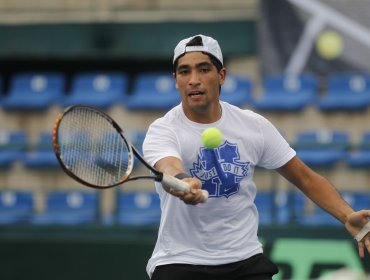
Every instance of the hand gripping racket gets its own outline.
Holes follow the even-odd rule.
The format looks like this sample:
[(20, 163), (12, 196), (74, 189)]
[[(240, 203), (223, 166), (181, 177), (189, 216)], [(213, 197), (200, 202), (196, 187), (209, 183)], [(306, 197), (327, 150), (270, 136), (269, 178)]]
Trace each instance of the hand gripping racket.
[[(145, 161), (137, 150), (125, 137), (123, 131), (120, 127), (110, 116), (96, 108), (80, 105), (75, 105), (68, 108), (58, 116), (53, 128), (53, 147), (58, 160), (66, 173), (75, 180), (87, 186), (100, 189), (110, 188), (132, 180), (143, 179), (151, 179), (162, 183), (171, 188), (189, 193), (189, 185), (185, 182), (157, 170)], [(144, 176), (130, 176), (134, 167), (134, 155), (146, 167), (151, 171), (150, 175)], [(202, 190), (204, 202), (208, 199), (208, 191)]]

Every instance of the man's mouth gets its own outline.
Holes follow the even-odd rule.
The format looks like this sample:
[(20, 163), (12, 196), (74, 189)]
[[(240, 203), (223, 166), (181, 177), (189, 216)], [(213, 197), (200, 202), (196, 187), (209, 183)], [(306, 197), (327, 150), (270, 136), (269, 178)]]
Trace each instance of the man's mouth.
[(193, 91), (189, 93), (188, 96), (190, 97), (203, 95), (204, 93), (200, 91)]

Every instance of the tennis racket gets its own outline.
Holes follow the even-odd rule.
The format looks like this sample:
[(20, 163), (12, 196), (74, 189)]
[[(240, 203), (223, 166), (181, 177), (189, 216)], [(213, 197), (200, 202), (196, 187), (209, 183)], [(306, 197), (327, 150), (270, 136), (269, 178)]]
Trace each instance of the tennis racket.
[[(77, 105), (66, 108), (63, 112), (59, 114), (53, 128), (53, 148), (59, 162), (63, 170), (73, 179), (89, 187), (101, 189), (111, 188), (129, 181), (141, 179), (151, 179), (155, 181), (160, 182), (171, 188), (189, 193), (189, 185), (185, 182), (174, 177), (163, 173), (157, 170), (145, 161), (136, 148), (129, 143), (120, 127), (110, 116), (98, 109), (89, 106)], [(150, 171), (149, 175), (143, 176), (131, 176), (134, 166), (134, 156)], [(202, 190), (204, 202), (208, 199), (208, 191)]]

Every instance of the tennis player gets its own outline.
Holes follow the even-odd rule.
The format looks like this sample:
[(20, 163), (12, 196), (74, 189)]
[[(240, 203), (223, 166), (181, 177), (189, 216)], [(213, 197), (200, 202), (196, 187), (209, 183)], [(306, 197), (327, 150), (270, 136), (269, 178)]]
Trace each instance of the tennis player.
[[(274, 126), (264, 117), (249, 110), (244, 110), (220, 100), (221, 88), (225, 81), (227, 72), (223, 64), (223, 56), (218, 42), (212, 38), (201, 34), (180, 41), (174, 50), (173, 65), (176, 86), (182, 98), (182, 102), (150, 125), (143, 145), (144, 157), (157, 169), (188, 182), (191, 186), (191, 193), (186, 193), (174, 190), (156, 183), (156, 188), (161, 200), (162, 216), (156, 246), (147, 266), (147, 271), (152, 280), (209, 280), (221, 279), (228, 280), (237, 279), (260, 280), (271, 279), (278, 271), (277, 266), (265, 256), (257, 235), (258, 225), (258, 214), (254, 201), (257, 191), (252, 177), (257, 166), (275, 170), (296, 186), (309, 198), (341, 222), (351, 235), (359, 239), (358, 246), (360, 258), (364, 256), (365, 246), (370, 252), (369, 231), (365, 225), (369, 222), (370, 210), (354, 211), (342, 198), (331, 183), (305, 165)], [(222, 132), (224, 141), (216, 150), (217, 157), (211, 156), (209, 150), (202, 146), (201, 135), (207, 127), (216, 127)], [(209, 200), (202, 204), (200, 188), (206, 189), (209, 193)], [(216, 163), (220, 165), (224, 175), (220, 177), (215, 168)]]

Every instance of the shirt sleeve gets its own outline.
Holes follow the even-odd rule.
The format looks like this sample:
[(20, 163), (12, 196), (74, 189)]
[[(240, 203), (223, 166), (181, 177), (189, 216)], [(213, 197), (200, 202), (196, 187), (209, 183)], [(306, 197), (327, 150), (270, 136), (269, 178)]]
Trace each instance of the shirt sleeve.
[(296, 154), (295, 150), (291, 148), (289, 144), (280, 133), (273, 124), (264, 117), (260, 116), (260, 126), (263, 142), (262, 150), (260, 159), (258, 165), (265, 168), (270, 169), (275, 169), (281, 167), (294, 157)]
[(171, 156), (181, 158), (179, 150), (179, 143), (177, 139), (176, 134), (172, 127), (160, 121), (156, 121), (150, 126), (147, 133), (143, 143), (143, 152), (145, 160), (151, 165), (154, 166), (156, 162), (165, 157)]

